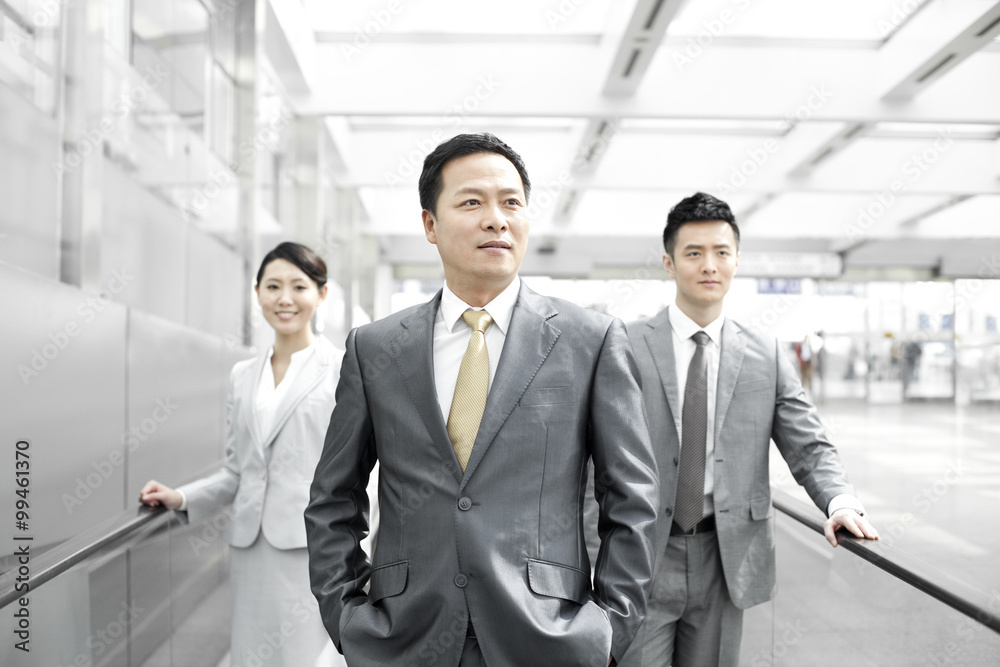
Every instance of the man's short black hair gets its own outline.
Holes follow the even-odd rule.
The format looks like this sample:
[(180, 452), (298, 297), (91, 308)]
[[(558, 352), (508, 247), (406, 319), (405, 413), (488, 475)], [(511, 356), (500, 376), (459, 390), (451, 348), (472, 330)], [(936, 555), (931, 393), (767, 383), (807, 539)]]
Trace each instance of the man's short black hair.
[(732, 228), (736, 243), (736, 248), (738, 252), (740, 241), (740, 233), (735, 217), (727, 203), (711, 195), (702, 192), (698, 192), (678, 202), (670, 211), (667, 218), (667, 223), (663, 233), (663, 241), (666, 254), (673, 257), (678, 231), (685, 224), (695, 222), (718, 221), (727, 222)]
[(505, 143), (489, 132), (479, 134), (460, 134), (440, 144), (425, 158), (418, 186), (421, 207), (436, 216), (436, 205), (443, 188), (442, 171), (446, 164), (455, 159), (469, 155), (481, 153), (495, 153), (504, 157), (511, 162), (520, 175), (525, 197), (524, 205), (527, 205), (531, 187), (525, 165), (520, 155)]

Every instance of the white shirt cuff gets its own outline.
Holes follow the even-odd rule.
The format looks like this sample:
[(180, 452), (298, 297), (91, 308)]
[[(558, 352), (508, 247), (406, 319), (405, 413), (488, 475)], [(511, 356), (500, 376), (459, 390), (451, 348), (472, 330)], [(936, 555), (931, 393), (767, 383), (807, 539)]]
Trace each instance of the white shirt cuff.
[(187, 499), (185, 493), (181, 490), (177, 488), (177, 492), (181, 495), (182, 499), (181, 505), (176, 509), (179, 511), (187, 511)]
[(849, 494), (840, 494), (831, 499), (827, 509), (827, 516), (829, 517), (838, 510), (848, 508), (853, 510), (865, 517), (866, 511), (860, 500)]

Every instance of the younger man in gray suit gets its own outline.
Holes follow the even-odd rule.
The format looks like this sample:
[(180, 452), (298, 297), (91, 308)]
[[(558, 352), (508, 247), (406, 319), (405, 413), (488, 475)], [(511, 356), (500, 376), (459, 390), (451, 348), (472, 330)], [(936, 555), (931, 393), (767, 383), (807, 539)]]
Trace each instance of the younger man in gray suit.
[(813, 406), (807, 400), (793, 367), (775, 338), (747, 329), (722, 314), (723, 301), (739, 262), (739, 229), (727, 203), (699, 192), (679, 202), (669, 213), (664, 234), (663, 266), (677, 284), (676, 302), (650, 320), (631, 324), (628, 329), (642, 377), (643, 392), (659, 468), (664, 510), (658, 516), (655, 574), (645, 621), (621, 664), (632, 667), (672, 665), (676, 667), (737, 666), (744, 609), (773, 598), (775, 583), (774, 551), (768, 456), (772, 437), (796, 479), (829, 518), (824, 525), (827, 540), (836, 547), (835, 531), (842, 528), (859, 537), (878, 539), (851, 487), (834, 446), (828, 441)]
[[(539, 295), (522, 284), (517, 274), (527, 245), (529, 222), (524, 215), (531, 187), (521, 157), (494, 135), (461, 135), (438, 146), (426, 159), (419, 184), (424, 232), (441, 256), (447, 285), (430, 301), (350, 332), (334, 409), (306, 511), (311, 581), (327, 629), (351, 667), (430, 665), (510, 667), (604, 666), (625, 652), (642, 620), (652, 572), (653, 534), (659, 507), (658, 479), (632, 351), (622, 322), (560, 300)], [(588, 459), (595, 463), (602, 544), (592, 588), (582, 518)], [(359, 545), (368, 530), (366, 483), (378, 459), (380, 524), (372, 565)]]

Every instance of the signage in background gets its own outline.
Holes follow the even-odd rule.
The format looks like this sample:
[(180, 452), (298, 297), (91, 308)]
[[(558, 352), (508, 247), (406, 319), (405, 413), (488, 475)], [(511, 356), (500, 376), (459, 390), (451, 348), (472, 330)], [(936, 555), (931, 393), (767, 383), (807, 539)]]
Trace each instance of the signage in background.
[(798, 279), (774, 278), (761, 278), (757, 280), (757, 294), (781, 294), (798, 295), (802, 294), (802, 281)]

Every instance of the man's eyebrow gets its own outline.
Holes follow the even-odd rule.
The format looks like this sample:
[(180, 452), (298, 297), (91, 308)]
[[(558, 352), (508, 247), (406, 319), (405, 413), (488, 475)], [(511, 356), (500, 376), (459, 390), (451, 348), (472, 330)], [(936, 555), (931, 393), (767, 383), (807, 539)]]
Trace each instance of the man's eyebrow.
[[(704, 244), (700, 244), (692, 242), (689, 242), (682, 247), (682, 250), (691, 249), (700, 249), (705, 247)], [(711, 245), (714, 248), (730, 248), (733, 246), (728, 242), (724, 242)]]
[[(455, 191), (454, 195), (475, 194), (483, 196), (487, 195), (487, 190), (477, 186), (467, 185), (469, 186), (464, 186)], [(516, 194), (520, 196), (524, 196), (522, 190), (512, 187), (500, 189), (499, 193), (502, 197), (511, 194)]]

